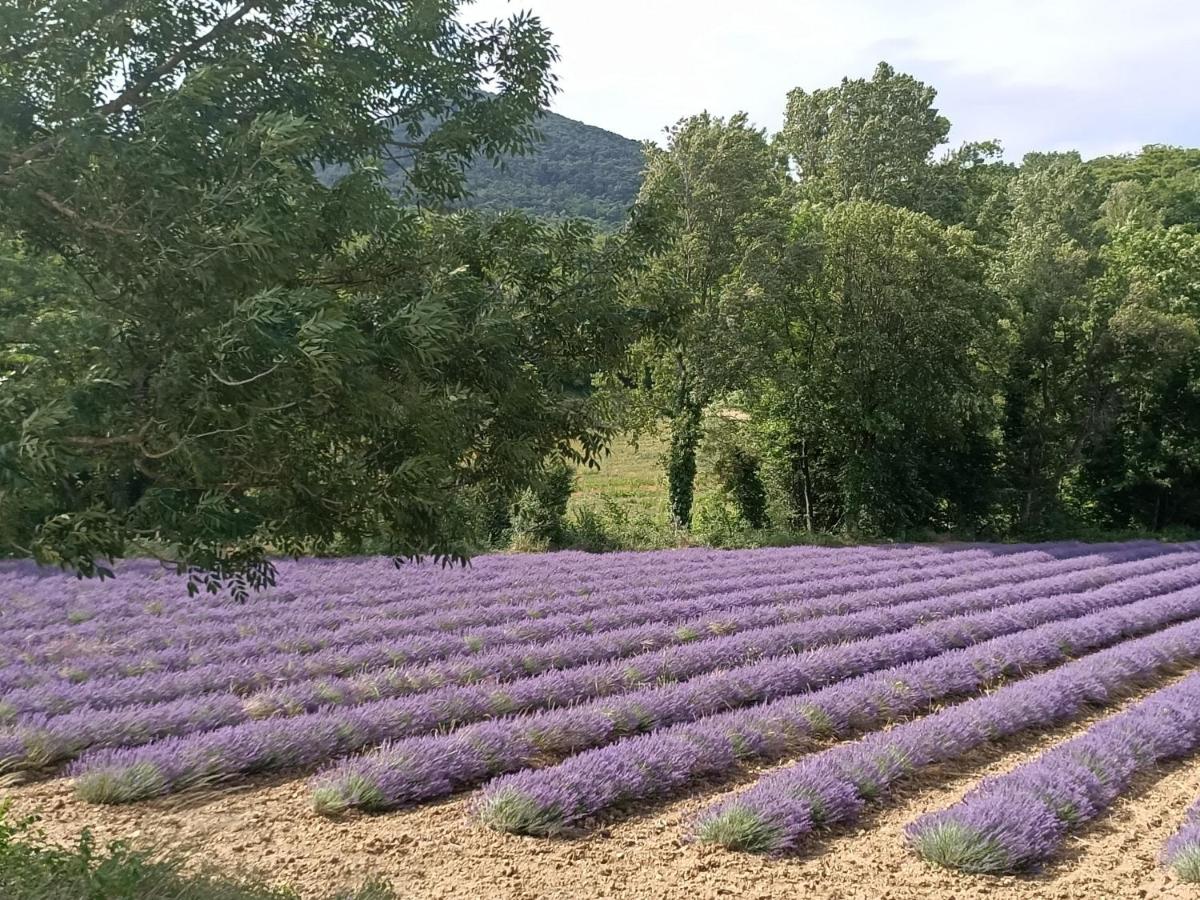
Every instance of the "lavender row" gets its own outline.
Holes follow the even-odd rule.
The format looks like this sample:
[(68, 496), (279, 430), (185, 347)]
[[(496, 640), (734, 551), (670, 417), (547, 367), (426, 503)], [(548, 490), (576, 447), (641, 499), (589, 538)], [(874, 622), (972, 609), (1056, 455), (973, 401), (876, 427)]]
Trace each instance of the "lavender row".
[[(560, 615), (527, 620), (530, 610), (520, 607), (495, 608), (471, 614), (439, 614), (422, 621), (368, 622), (342, 632), (333, 653), (351, 656), (344, 671), (370, 666), (393, 665), (414, 661), (417, 657), (404, 655), (403, 648), (380, 647), (380, 642), (409, 638), (423, 649), (440, 637), (448, 655), (480, 649), (495, 634), (505, 642), (544, 639), (572, 633), (589, 633), (617, 626), (689, 617), (714, 609), (785, 602), (799, 598), (818, 599), (844, 592), (924, 582), (936, 576), (962, 575), (961, 563), (898, 575), (894, 572), (823, 579), (818, 583), (797, 583), (796, 588), (768, 587), (736, 594), (735, 601), (728, 592), (655, 603), (642, 602), (606, 608), (604, 599), (580, 598), (572, 604), (560, 604)], [(69, 685), (106, 678), (136, 677), (147, 672), (175, 672), (223, 662), (259, 659), (273, 655), (318, 652), (326, 639), (313, 637), (319, 626), (300, 616), (294, 626), (308, 636), (300, 643), (253, 639), (224, 644), (219, 642), (154, 652), (82, 657), (65, 674), (56, 668), (27, 664), (0, 669), (0, 689), (5, 692), (45, 684)], [(1152, 547), (1143, 546), (1106, 555), (1123, 559), (1127, 554), (1176, 558), (1192, 552), (1178, 550), (1168, 553)], [(374, 646), (362, 651), (347, 650), (366, 640)], [(478, 634), (484, 628), (492, 629), (488, 636)]]
[[(538, 745), (545, 754), (564, 755), (624, 736), (807, 690), (857, 674), (916, 659), (1045, 622), (1084, 614), (1098, 608), (1128, 603), (1169, 588), (1177, 572), (1139, 578), (1140, 585), (1116, 585), (1083, 594), (1046, 598), (991, 612), (965, 616), (884, 636), (727, 671), (718, 671), (682, 684), (634, 690), (607, 701), (594, 701), (561, 711), (558, 720), (533, 717), (508, 719), (515, 741)], [(540, 680), (538, 702), (572, 703), (580, 687), (570, 673), (550, 673), (554, 678), (530, 679), (502, 692), (454, 690), (281, 719), (259, 721), (157, 742), (146, 747), (98, 750), (80, 759), (72, 769), (81, 797), (100, 802), (122, 802), (170, 792), (194, 785), (258, 772), (305, 768), (385, 742), (460, 725), (474, 717), (521, 708), (512, 702), (531, 697), (521, 686)]]
[(1061, 847), (1071, 829), (1103, 814), (1129, 786), (1134, 776), (1166, 760), (1186, 756), (1200, 747), (1200, 673), (1158, 691), (1126, 711), (1095, 725), (1079, 737), (1062, 744), (1006, 774), (984, 780), (961, 801), (948, 809), (926, 815), (907, 826), (907, 840), (924, 858), (939, 865), (974, 873), (1012, 873), (1046, 861)]
[[(332, 648), (306, 655), (284, 652), (139, 676), (93, 679), (80, 684), (62, 679), (0, 694), (0, 722), (32, 714), (60, 715), (85, 705), (94, 709), (160, 702), (217, 691), (241, 694), (305, 680), (311, 707), (328, 701), (328, 694), (349, 690), (370, 693), (370, 683), (382, 679), (392, 697), (444, 684), (500, 680), (624, 656), (715, 636), (881, 606), (1012, 585), (1055, 592), (1099, 586), (1114, 579), (1118, 562), (1158, 557), (1144, 549), (1098, 554), (1057, 561), (1028, 563), (1031, 554), (1018, 554), (982, 572), (936, 577), (906, 585), (775, 604), (755, 603), (760, 595), (739, 593), (708, 598), (700, 604), (607, 610), (590, 619), (595, 631), (580, 635), (569, 630), (578, 620), (545, 620), (487, 628), (465, 638), (455, 635), (374, 640), (346, 648)], [(298, 706), (293, 698), (281, 704), (274, 694), (248, 703), (250, 713)], [(364, 675), (347, 688), (320, 679), (386, 668), (387, 673)], [(614, 628), (604, 626), (661, 612), (667, 620)], [(1179, 553), (1167, 558), (1174, 566), (1200, 559), (1200, 554)], [(705, 612), (679, 621), (678, 612), (695, 612), (698, 605)], [(407, 663), (423, 668), (399, 668)]]
[[(713, 580), (652, 589), (648, 586), (621, 594), (573, 594), (545, 604), (509, 603), (462, 610), (444, 609), (407, 617), (408, 606), (399, 605), (400, 616), (385, 615), (389, 606), (380, 607), (372, 617), (362, 618), (351, 608), (311, 615), (269, 616), (268, 610), (255, 610), (256, 621), (265, 618), (283, 623), (280, 629), (264, 634), (240, 634), (240, 624), (226, 628), (196, 627), (190, 632), (174, 619), (158, 620), (118, 646), (75, 637), (24, 652), (22, 662), (53, 667), (64, 657), (76, 662), (81, 657), (97, 659), (87, 664), (75, 663), (68, 671), (73, 680), (87, 680), (110, 669), (142, 672), (151, 669), (181, 669), (202, 661), (249, 658), (264, 653), (311, 653), (330, 646), (350, 646), (366, 640), (460, 630), (475, 626), (542, 618), (567, 613), (582, 617), (594, 611), (632, 603), (646, 608), (656, 602), (683, 601), (756, 589), (768, 597), (817, 593), (848, 585), (914, 581), (946, 571), (963, 572), (962, 566), (979, 562), (979, 556), (930, 565), (882, 562), (862, 567), (850, 567), (831, 580), (827, 564), (776, 573), (734, 572)], [(0, 684), (11, 674), (0, 667)], [(135, 623), (124, 622), (122, 628), (135, 629)]]
[[(183, 648), (195, 650), (214, 645), (253, 638), (265, 642), (274, 637), (276, 650), (307, 653), (336, 642), (347, 643), (360, 639), (361, 629), (387, 620), (414, 634), (427, 626), (439, 627), (448, 613), (461, 612), (461, 605), (433, 597), (419, 603), (408, 597), (387, 597), (371, 603), (361, 585), (341, 585), (340, 602), (330, 602), (330, 597), (313, 589), (313, 595), (276, 610), (271, 602), (258, 600), (253, 610), (236, 610), (237, 618), (229, 621), (225, 610), (176, 609), (165, 619), (162, 610), (139, 618), (104, 609), (104, 615), (64, 630), (60, 623), (30, 633), (8, 632), (10, 646), (21, 649), (22, 661), (47, 664), (75, 657), (79, 652), (129, 655), (134, 652)], [(507, 612), (533, 616), (553, 615), (556, 604), (565, 601), (575, 607), (587, 600), (589, 608), (634, 600), (681, 599), (737, 589), (804, 584), (811, 580), (827, 578), (831, 560), (816, 560), (803, 565), (765, 573), (726, 568), (658, 584), (657, 573), (642, 572), (643, 583), (612, 592), (556, 588), (552, 582), (543, 585), (539, 596), (473, 597), (471, 611), (500, 606)], [(851, 571), (888, 571), (896, 565), (892, 560), (858, 563)], [(392, 573), (393, 582), (402, 583), (401, 573)], [(313, 597), (321, 598), (313, 610)], [(470, 581), (469, 573), (463, 573), (464, 582)]]
[[(646, 685), (691, 677), (838, 642), (886, 634), (923, 622), (950, 620), (967, 613), (1013, 605), (1050, 594), (1052, 602), (1069, 595), (1067, 591), (1097, 591), (1106, 584), (1119, 599), (1131, 598), (1186, 584), (1200, 584), (1200, 563), (1182, 565), (1187, 556), (1119, 563), (1106, 570), (1039, 580), (1002, 589), (979, 591), (809, 621), (749, 630), (743, 633), (636, 655), (626, 659), (547, 672), (500, 689), (492, 685), (436, 688), (412, 699), (409, 714), (416, 727), (428, 731), (498, 715), (553, 707), (631, 691)], [(105, 710), (86, 708), (51, 718), (30, 718), (13, 729), (26, 748), (21, 755), (0, 760), (7, 769), (42, 769), (73, 758), (91, 747), (130, 747), (163, 738), (245, 723), (265, 712), (301, 714), (303, 702), (325, 709), (379, 700), (407, 686), (399, 677), (387, 675), (295, 686), (274, 693), (270, 706), (254, 697), (244, 700), (233, 694), (208, 694), (182, 700)], [(518, 671), (527, 651), (519, 648), (509, 664)], [(971, 627), (961, 618), (950, 630)]]
[[(407, 722), (407, 730), (397, 734), (393, 724), (388, 737), (407, 737), (503, 715), (562, 706), (608, 696), (632, 694), (653, 684), (696, 677), (718, 669), (757, 673), (751, 662), (797, 653), (807, 648), (872, 635), (893, 661), (903, 661), (915, 649), (929, 643), (936, 651), (974, 640), (974, 628), (993, 629), (1008, 607), (1020, 611), (1027, 595), (1038, 596), (1037, 604), (1061, 618), (1070, 607), (1084, 611), (1200, 583), (1200, 564), (1139, 575), (1138, 570), (1175, 562), (1168, 558), (1115, 566), (1128, 579), (1089, 590), (1078, 603), (1068, 592), (1045, 596), (1044, 589), (1016, 590), (1012, 596), (987, 591), (961, 599), (940, 599), (803, 623), (782, 625), (662, 650), (622, 660), (553, 671), (505, 685), (470, 685), (436, 689), (399, 701), (385, 712), (392, 720)], [(250, 724), (250, 708), (235, 695), (201, 695), (196, 698), (108, 710), (81, 709), (46, 720), (31, 720), (13, 729), (27, 747), (24, 756), (0, 762), (9, 769), (44, 769), (96, 748), (128, 748), (154, 740)], [(317, 698), (325, 709), (357, 704), (382, 710), (387, 700), (367, 701), (371, 694), (329, 691)], [(768, 663), (762, 686), (755, 686), (744, 703), (762, 700), (754, 691), (774, 691)], [(936, 622), (899, 632), (894, 629), (930, 618)], [(997, 612), (963, 613), (996, 606), (1002, 604)]]
[[(556, 766), (509, 775), (489, 784), (475, 805), (476, 813), (491, 827), (521, 834), (552, 835), (619, 805), (636, 804), (678, 793), (704, 779), (727, 775), (749, 761), (772, 761), (807, 750), (817, 738), (867, 731), (926, 710), (932, 703), (981, 691), (997, 679), (1058, 665), (1074, 656), (1200, 614), (1200, 592), (1185, 591), (1172, 598), (1159, 597), (1065, 622), (1056, 622), (928, 659), (852, 679), (822, 690), (749, 709), (718, 715), (573, 756)], [(402, 771), (369, 772), (356, 767), (358, 797), (387, 795), (393, 802), (408, 803), (440, 796), (462, 769), (459, 751), (443, 755), (455, 762), (432, 789)], [(1197, 631), (1193, 622), (1147, 638), (1145, 647), (1168, 648), (1169, 657), (1188, 652), (1187, 637)], [(337, 812), (345, 789), (316, 797)], [(375, 809), (370, 803), (352, 804)]]
[[(375, 592), (397, 600), (434, 596), (443, 601), (462, 594), (476, 596), (500, 593), (541, 599), (563, 590), (591, 591), (646, 583), (670, 583), (764, 558), (760, 551), (722, 551), (698, 549), (597, 555), (574, 552), (520, 556), (485, 556), (476, 558), (468, 569), (405, 564), (399, 571), (385, 558), (313, 559), (279, 562), (280, 585), (256, 595), (261, 607), (273, 608), (299, 602), (332, 608), (342, 602), (342, 595), (372, 603)], [(67, 616), (73, 611), (85, 616), (98, 611), (129, 616), (146, 612), (145, 605), (179, 601), (179, 611), (207, 618), (244, 615), (244, 607), (223, 596), (209, 597), (203, 606), (188, 602), (183, 580), (151, 561), (129, 561), (118, 564), (116, 580), (101, 582), (74, 580), (53, 569), (38, 567), (30, 562), (0, 562), (0, 579), (8, 588), (9, 626), (17, 631), (74, 624)], [(905, 545), (853, 548), (798, 547), (765, 551), (777, 568), (823, 560), (829, 562), (937, 555), (973, 547), (934, 548)], [(1068, 545), (1046, 545), (1049, 550)], [(338, 600), (327, 605), (327, 596)]]
[[(594, 572), (582, 567), (569, 573), (545, 564), (534, 580), (516, 589), (506, 584), (494, 585), (479, 577), (476, 570), (451, 570), (453, 581), (434, 591), (415, 591), (411, 571), (378, 566), (378, 561), (349, 561), (342, 566), (298, 566), (289, 574), (287, 589), (271, 591), (256, 598), (255, 610), (274, 612), (318, 609), (352, 617), (385, 608), (400, 617), (468, 604), (474, 607), (496, 602), (535, 603), (596, 593), (612, 594), (657, 589), (705, 591), (720, 589), (727, 580), (750, 579), (752, 583), (769, 584), (801, 571), (823, 574), (843, 563), (853, 571), (873, 571), (892, 565), (917, 565), (966, 556), (1002, 555), (1023, 549), (1016, 547), (964, 547), (941, 552), (926, 548), (869, 548), (857, 554), (848, 549), (803, 553), (790, 549), (764, 552), (753, 569), (742, 565), (737, 553), (718, 556), (710, 551), (698, 560), (691, 550), (660, 560), (638, 558), (626, 561), (618, 580), (597, 583)], [(18, 645), (40, 643), (43, 639), (60, 637), (66, 624), (71, 634), (89, 640), (128, 636), (118, 623), (150, 628), (159, 623), (166, 606), (143, 582), (119, 579), (101, 584), (85, 583), (95, 603), (70, 603), (42, 625), (22, 626), (20, 613), (7, 617), (12, 641)], [(174, 622), (210, 628), (247, 625), (247, 609), (239, 605), (187, 602), (178, 597), (170, 610)], [(46, 587), (71, 594), (62, 578), (38, 584), (44, 595)], [(1052, 545), (1047, 553), (1072, 552), (1076, 545)], [(355, 577), (356, 569), (370, 572), (370, 578)], [(257, 614), (249, 620), (257, 627), (264, 627)], [(158, 589), (180, 583), (167, 581), (154, 585)], [(20, 585), (8, 583), (10, 594), (20, 591)], [(551, 554), (539, 558), (547, 561), (566, 554)]]
[[(945, 651), (1041, 625), (1133, 602), (1155, 592), (1136, 591), (1124, 597), (1104, 588), (1091, 594), (1047, 598), (996, 611), (912, 629), (893, 635), (820, 650), (793, 659), (775, 660), (731, 672), (718, 672), (687, 683), (630, 693), (613, 702), (593, 702), (537, 715), (486, 723), (446, 735), (391, 743), (370, 754), (335, 765), (317, 780), (316, 803), (325, 812), (360, 806), (378, 809), (442, 795), (497, 775), (541, 765), (633, 735), (767, 701), (808, 692), (846, 678), (937, 655)], [(1191, 585), (1184, 594), (1156, 599), (1168, 615), (1178, 615), (1177, 603), (1187, 611), (1198, 610), (1200, 587)]]
[[(470, 659), (371, 673), (354, 678), (302, 682), (265, 691), (246, 698), (245, 707), (255, 718), (311, 711), (327, 705), (346, 705), (428, 691), (446, 685), (463, 685), (484, 680), (510, 681), (548, 671), (578, 669), (581, 700), (657, 681), (685, 679), (718, 668), (730, 668), (842, 641), (864, 639), (955, 616), (1007, 606), (1044, 596), (1084, 591), (1142, 575), (1173, 569), (1200, 582), (1200, 566), (1184, 567), (1197, 556), (1159, 557), (1054, 577), (1040, 578), (917, 601), (875, 605), (859, 612), (815, 619), (801, 618), (810, 605), (805, 603), (778, 607), (748, 607), (740, 602), (728, 625), (729, 635), (692, 643), (677, 639), (705, 633), (688, 626), (659, 626), (660, 634), (621, 634), (615, 645), (607, 635), (572, 638), (539, 646), (515, 646)], [(656, 639), (674, 646), (631, 655), (639, 645)], [(1009, 574), (1024, 579), (1031, 574), (1024, 567)], [(605, 658), (623, 660), (618, 667), (601, 661)]]
[(1183, 826), (1169, 839), (1164, 848), (1163, 857), (1164, 864), (1173, 870), (1182, 881), (1192, 883), (1200, 883), (1200, 798), (1188, 809)]
[(799, 763), (759, 780), (751, 789), (702, 811), (691, 823), (690, 834), (700, 840), (747, 852), (779, 853), (795, 849), (816, 827), (853, 822), (862, 814), (867, 801), (883, 797), (895, 783), (923, 767), (957, 757), (972, 749), (1026, 730), (1067, 722), (1091, 706), (1103, 706), (1182, 663), (1194, 662), (1200, 653), (1200, 621), (1193, 620), (1168, 631), (1120, 645), (926, 717), (808, 757)]

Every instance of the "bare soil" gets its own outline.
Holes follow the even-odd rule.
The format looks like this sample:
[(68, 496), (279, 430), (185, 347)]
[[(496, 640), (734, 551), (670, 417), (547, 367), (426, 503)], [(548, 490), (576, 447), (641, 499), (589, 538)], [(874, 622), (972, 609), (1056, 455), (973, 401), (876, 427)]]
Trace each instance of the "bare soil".
[(234, 790), (119, 807), (93, 807), (75, 800), (68, 781), (58, 780), (9, 789), (16, 813), (41, 812), (44, 828), (54, 839), (71, 840), (86, 825), (102, 840), (118, 837), (180, 849), (228, 871), (257, 873), (315, 898), (374, 874), (391, 881), (401, 897), (533, 900), (543, 898), (755, 898), (826, 898), (876, 900), (999, 898), (1010, 900), (1081, 900), (1200, 897), (1200, 890), (1181, 884), (1157, 863), (1164, 840), (1177, 828), (1188, 805), (1200, 795), (1200, 758), (1174, 764), (1139, 780), (1109, 814), (1074, 834), (1064, 852), (1043, 872), (1019, 877), (971, 877), (931, 867), (904, 847), (901, 830), (913, 818), (956, 801), (982, 776), (1004, 772), (1100, 719), (1100, 713), (1059, 731), (1012, 740), (924, 772), (882, 803), (857, 828), (822, 835), (797, 856), (770, 860), (687, 844), (681, 840), (687, 818), (713, 799), (754, 780), (754, 772), (695, 792), (693, 796), (600, 821), (579, 837), (547, 840), (500, 835), (472, 821), (466, 797), (406, 812), (340, 821), (323, 820), (309, 811), (305, 778), (262, 782)]

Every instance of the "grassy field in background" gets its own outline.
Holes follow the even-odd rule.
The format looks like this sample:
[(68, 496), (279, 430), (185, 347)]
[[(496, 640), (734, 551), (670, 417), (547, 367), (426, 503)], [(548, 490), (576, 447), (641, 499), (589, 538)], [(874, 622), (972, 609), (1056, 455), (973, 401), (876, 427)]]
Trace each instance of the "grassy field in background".
[[(598, 469), (579, 465), (576, 487), (571, 503), (572, 509), (582, 506), (596, 508), (606, 504), (614, 504), (633, 517), (644, 517), (657, 521), (668, 522), (669, 516), (664, 457), (668, 443), (663, 435), (651, 434), (640, 437), (635, 444), (624, 436), (614, 439), (609, 456), (602, 460)], [(709, 461), (702, 456), (698, 463), (696, 500), (717, 493), (718, 489)]]
[(597, 506), (607, 501), (619, 504), (632, 512), (656, 517), (667, 514), (667, 492), (662, 460), (665, 442), (657, 436), (645, 436), (636, 447), (626, 438), (620, 437), (614, 441), (610, 454), (601, 461), (599, 469), (578, 465), (576, 488), (571, 502), (573, 507), (584, 506)]
[[(749, 533), (736, 537), (744, 528), (730, 504), (723, 496), (710, 458), (702, 451), (699, 457), (691, 530), (678, 530), (671, 521), (664, 463), (667, 441), (664, 435), (650, 434), (633, 441), (624, 437), (617, 438), (598, 468), (578, 467), (575, 489), (568, 507), (568, 538), (566, 546), (592, 550), (641, 549), (646, 550), (702, 544), (723, 546), (749, 538)], [(763, 534), (752, 539), (756, 544), (766, 538)]]

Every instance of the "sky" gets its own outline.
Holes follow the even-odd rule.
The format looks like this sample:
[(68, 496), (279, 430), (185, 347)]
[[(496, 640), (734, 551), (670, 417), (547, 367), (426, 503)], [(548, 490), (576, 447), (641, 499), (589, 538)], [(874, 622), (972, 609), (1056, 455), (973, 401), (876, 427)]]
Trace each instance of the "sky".
[(781, 127), (787, 91), (796, 86), (809, 90), (836, 85), (844, 77), (868, 77), (881, 59), (937, 88), (939, 109), (953, 124), (950, 143), (998, 138), (1010, 159), (1018, 160), (1026, 151), (1078, 149), (1085, 157), (1136, 150), (1148, 142), (1200, 146), (1200, 93), (1196, 67), (1200, 50), (1200, 0), (733, 0), (475, 0), (462, 17), (485, 21), (524, 9), (537, 14), (554, 35), (562, 58), (555, 68), (560, 90), (551, 107), (556, 112), (637, 139), (661, 140), (664, 128), (682, 117), (706, 110), (723, 117), (742, 110), (771, 133)]

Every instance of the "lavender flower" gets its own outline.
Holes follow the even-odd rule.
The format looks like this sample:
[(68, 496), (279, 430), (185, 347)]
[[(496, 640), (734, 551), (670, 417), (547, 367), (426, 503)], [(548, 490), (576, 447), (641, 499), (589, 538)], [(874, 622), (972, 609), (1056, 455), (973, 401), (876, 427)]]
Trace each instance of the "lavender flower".
[[(1047, 561), (1044, 553), (1019, 553), (1003, 558), (980, 573), (972, 560), (929, 571), (927, 578), (916, 582), (793, 600), (780, 599), (774, 588), (718, 594), (688, 600), (621, 605), (586, 614), (559, 614), (531, 621), (474, 628), (467, 634), (419, 634), (387, 639), (388, 625), (380, 622), (374, 638), (346, 646), (336, 645), (301, 654), (272, 642), (247, 648), (245, 658), (130, 676), (91, 677), (81, 684), (58, 679), (0, 695), (0, 721), (34, 714), (61, 715), (83, 706), (95, 709), (170, 701), (214, 690), (252, 696), (246, 700), (247, 711), (255, 717), (318, 707), (340, 691), (397, 696), (447, 684), (511, 679), (588, 662), (619, 658), (666, 646), (790, 622), (969, 593), (1013, 596), (1013, 590), (1059, 592), (1098, 586), (1119, 576), (1200, 559), (1200, 555), (1176, 554), (1166, 558), (1141, 545), (1133, 549)], [(1145, 568), (1119, 569), (1118, 562), (1144, 560)], [(331, 684), (330, 678), (353, 675), (353, 682)]]
[[(180, 736), (278, 715), (313, 712), (417, 693), (409, 710), (411, 734), (502, 714), (529, 711), (625, 693), (645, 685), (689, 679), (714, 670), (734, 668), (831, 644), (879, 635), (904, 637), (904, 627), (946, 619), (951, 642), (960, 627), (968, 634), (975, 620), (957, 621), (973, 611), (1010, 607), (1030, 597), (1041, 597), (1048, 590), (1075, 589), (1104, 583), (1109, 593), (1085, 593), (1103, 603), (1108, 596), (1123, 602), (1176, 585), (1200, 582), (1200, 564), (1175, 566), (1190, 559), (1189, 555), (1120, 563), (1099, 571), (1031, 581), (1017, 585), (759, 629), (602, 663), (584, 664), (596, 645), (591, 640), (551, 647), (545, 659), (558, 659), (563, 666), (536, 677), (520, 679), (521, 671), (538, 658), (534, 649), (491, 659), (491, 669), (504, 678), (489, 678), (482, 659), (430, 668), (310, 682), (242, 700), (231, 694), (202, 694), (181, 700), (109, 710), (78, 709), (62, 716), (23, 722), (13, 730), (27, 744), (26, 767), (44, 768), (73, 758), (88, 748), (131, 747), (165, 737)], [(496, 686), (494, 680), (515, 680), (509, 687)], [(916, 634), (917, 641), (934, 626), (929, 625)], [(1056, 614), (1065, 607), (1051, 606)]]
[[(934, 863), (971, 872), (1013, 872), (1044, 861), (1061, 846), (1069, 829), (1103, 814), (1128, 786), (1133, 777), (1163, 761), (1193, 752), (1200, 746), (1200, 677), (1200, 673), (1159, 691), (1120, 714), (1095, 725), (1083, 735), (1054, 748), (1009, 773), (983, 781), (957, 805), (923, 817), (908, 826), (907, 838), (922, 856)], [(1167, 847), (1167, 859), (1185, 879), (1196, 876), (1197, 824), (1194, 819)]]
[(1200, 883), (1200, 798), (1189, 809), (1185, 816), (1185, 823), (1165, 845), (1163, 856), (1163, 863), (1172, 869), (1183, 882)]
[[(60, 623), (35, 633), (7, 632), (9, 646), (21, 648), (21, 659), (0, 667), (0, 691), (50, 682), (70, 683), (190, 669), (197, 666), (256, 658), (266, 654), (306, 655), (328, 649), (356, 648), (341, 670), (350, 671), (360, 665), (389, 665), (478, 651), (489, 637), (493, 642), (524, 642), (612, 627), (692, 616), (709, 610), (829, 596), (853, 590), (926, 581), (988, 556), (988, 552), (976, 549), (934, 557), (901, 553), (894, 558), (873, 561), (874, 550), (860, 559), (820, 558), (766, 573), (732, 567), (718, 573), (703, 565), (660, 586), (661, 571), (640, 571), (645, 583), (616, 591), (570, 590), (533, 597), (517, 591), (494, 597), (484, 592), (464, 609), (447, 597), (403, 599), (365, 604), (354, 594), (331, 599), (321, 594), (277, 605), (270, 597), (257, 601), (253, 609), (198, 606), (172, 607), (172, 615), (153, 614), (145, 624), (107, 607), (91, 612), (82, 625), (64, 629)], [(374, 647), (374, 657), (356, 650), (365, 642), (456, 636), (440, 653), (422, 645), (425, 656), (409, 656), (405, 647)], [(1122, 545), (1117, 551), (1152, 554), (1153, 548)], [(363, 589), (370, 595), (381, 589), (369, 581)], [(502, 633), (486, 636), (475, 632), (489, 627)], [(1064, 556), (1079, 555), (1073, 546), (1059, 551)], [(830, 566), (838, 566), (838, 577), (829, 577)], [(787, 555), (772, 560), (787, 563)]]
[[(1163, 632), (1117, 646), (934, 714), (820, 753), (759, 781), (749, 790), (705, 809), (690, 825), (691, 836), (750, 852), (779, 853), (796, 848), (815, 827), (819, 808), (822, 820), (845, 822), (857, 818), (866, 800), (879, 798), (908, 773), (1008, 735), (1069, 720), (1088, 706), (1103, 706), (1175, 665), (1200, 658), (1200, 620), (1192, 620)], [(1134, 770), (1190, 748), (1200, 737), (1200, 675), (1166, 690), (1031, 766), (983, 785), (959, 807), (918, 820), (908, 831), (910, 842), (939, 861), (977, 871), (1005, 871), (1023, 866), (1058, 844), (1069, 823), (1088, 819), (1113, 801)], [(848, 797), (829, 808), (830, 781), (841, 784)], [(1141, 757), (1131, 751), (1138, 731), (1152, 735)]]
[[(710, 676), (698, 702), (689, 702), (689, 685), (640, 694), (631, 705), (595, 704), (475, 726), (446, 735), (398, 741), (368, 755), (336, 764), (316, 778), (313, 800), (321, 811), (334, 812), (357, 805), (351, 796), (341, 797), (340, 784), (370, 782), (377, 787), (370, 809), (386, 809), (439, 797), (499, 774), (535, 767), (557, 758), (580, 754), (542, 775), (532, 772), (495, 783), (495, 790), (511, 787), (537, 794), (549, 817), (568, 825), (615, 804), (670, 793), (697, 779), (728, 771), (739, 759), (776, 758), (816, 734), (871, 728), (893, 716), (920, 710), (933, 699), (977, 690), (998, 675), (1059, 661), (1074, 653), (1200, 614), (1200, 589), (1192, 588), (1110, 609), (1094, 605), (1085, 597), (1047, 599), (990, 615), (997, 634), (1015, 634), (956, 654), (922, 653), (928, 661), (901, 667), (916, 649), (915, 628), (887, 655), (880, 640), (860, 643), (875, 653), (861, 653), (854, 645), (822, 651), (794, 663), (764, 664), (762, 671), (781, 699), (746, 711), (726, 713), (677, 729), (662, 726), (744, 704), (704, 701), (724, 676)], [(810, 686), (833, 685), (811, 694), (795, 681), (840, 658), (847, 667)], [(854, 672), (881, 668), (894, 658), (898, 667), (870, 677), (836, 683)], [(653, 733), (586, 754), (579, 751), (612, 743), (631, 729)], [(1103, 611), (1072, 621), (1058, 622), (1097, 608)], [(1049, 620), (1057, 626), (1020, 633)], [(988, 634), (976, 627), (977, 641)], [(629, 722), (623, 730), (613, 722)]]

